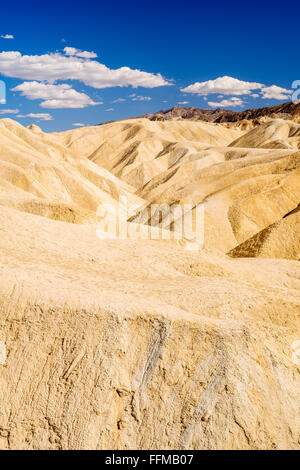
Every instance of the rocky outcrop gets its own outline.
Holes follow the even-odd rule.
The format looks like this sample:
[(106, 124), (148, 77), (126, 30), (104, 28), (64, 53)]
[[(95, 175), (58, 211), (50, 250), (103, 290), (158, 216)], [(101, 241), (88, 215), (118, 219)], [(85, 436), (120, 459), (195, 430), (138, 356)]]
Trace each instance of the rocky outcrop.
[(284, 118), (291, 119), (300, 116), (300, 104), (293, 104), (291, 101), (277, 106), (250, 109), (243, 111), (238, 111), (226, 110), (221, 108), (215, 109), (201, 109), (194, 107), (188, 107), (176, 106), (166, 110), (162, 110), (156, 113), (151, 114), (147, 114), (143, 116), (151, 120), (158, 121), (177, 119), (200, 120), (203, 121), (221, 123), (242, 121), (243, 120), (257, 120), (263, 117), (278, 118)]

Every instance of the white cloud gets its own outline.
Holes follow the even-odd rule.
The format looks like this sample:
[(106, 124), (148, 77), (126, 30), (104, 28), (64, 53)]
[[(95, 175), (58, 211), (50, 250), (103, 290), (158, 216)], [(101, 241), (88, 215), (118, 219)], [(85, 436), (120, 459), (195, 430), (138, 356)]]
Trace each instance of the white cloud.
[(282, 100), (289, 99), (291, 94), (292, 94), (292, 91), (284, 88), (279, 87), (275, 85), (270, 86), (262, 88), (261, 92), (262, 94), (262, 98), (265, 99), (271, 99)]
[(73, 123), (72, 126), (77, 127), (83, 127), (86, 125), (82, 123)]
[(65, 46), (64, 51), (67, 56), (74, 56), (86, 59), (96, 58), (98, 57), (96, 53), (94, 52), (82, 51), (79, 49), (78, 49), (71, 47), (66, 47)]
[(3, 114), (15, 114), (19, 113), (19, 109), (1, 109), (0, 112), (1, 116)]
[[(268, 86), (261, 83), (251, 82), (245, 82), (232, 77), (225, 76), (223, 77), (219, 77), (214, 80), (209, 80), (205, 82), (198, 82), (181, 89), (182, 92), (190, 93), (194, 93), (200, 96), (204, 96), (216, 94), (223, 95), (217, 97), (220, 98), (224, 95), (235, 95), (239, 96), (244, 95), (250, 95), (254, 98), (259, 98), (260, 94), (251, 92), (254, 90), (258, 90), (261, 94), (262, 99), (286, 100), (289, 99), (292, 92), (286, 88), (282, 88), (276, 85)], [(230, 106), (240, 106), (231, 102)], [(226, 104), (226, 99), (222, 101)], [(236, 100), (235, 103), (239, 103)]]
[(152, 98), (148, 96), (136, 96), (132, 98), (132, 101), (150, 101)]
[(20, 115), (22, 114), (17, 115), (17, 117), (22, 118), (31, 118), (39, 120), (44, 120), (46, 121), (53, 120), (53, 118), (50, 114), (46, 113), (30, 113), (26, 115)]
[(115, 103), (127, 101), (123, 98), (119, 98), (114, 100), (111, 102)]
[(179, 105), (182, 105), (189, 104), (189, 101), (181, 101), (183, 102), (178, 102)]
[(198, 94), (199, 95), (219, 94), (226, 95), (247, 95), (251, 93), (251, 90), (260, 89), (265, 85), (259, 83), (242, 81), (232, 77), (226, 76), (222, 76), (224, 77), (219, 77), (214, 80), (211, 80), (203, 82), (197, 82), (182, 89), (181, 90), (182, 92)]
[(1, 38), (4, 39), (14, 39), (14, 36), (13, 35), (5, 34), (6, 35), (1, 35)]
[(0, 54), (0, 73), (5, 76), (28, 80), (46, 81), (52, 83), (58, 80), (78, 80), (87, 85), (98, 89), (112, 87), (127, 87), (125, 86), (152, 88), (171, 84), (162, 77), (161, 74), (155, 74), (123, 67), (116, 69), (110, 69), (100, 62), (88, 60), (75, 56), (67, 56), (60, 53), (56, 53), (40, 55), (23, 55), (17, 51), (5, 51)]
[(114, 111), (114, 108), (109, 108), (104, 111), (106, 111), (111, 112), (109, 111)]
[(240, 106), (244, 104), (243, 100), (240, 100), (242, 99), (236, 97), (232, 97), (232, 98), (221, 100), (223, 101), (217, 102), (208, 102), (208, 104), (209, 106), (218, 108), (219, 107), (231, 107)]
[[(243, 81), (229, 76), (223, 76), (215, 79), (203, 82), (197, 82), (180, 90), (183, 92), (198, 94), (200, 96), (206, 96), (212, 94), (223, 95), (217, 97), (220, 98), (224, 95), (235, 95), (239, 96), (244, 95), (250, 95), (254, 98), (258, 98), (260, 94), (251, 92), (254, 90), (258, 90), (261, 94), (262, 99), (269, 99), (284, 100), (289, 99), (292, 92), (288, 89), (282, 88), (276, 85), (268, 86), (260, 83)], [(234, 105), (233, 101), (229, 104), (232, 106), (240, 106), (236, 100)], [(226, 99), (222, 101), (226, 104)], [(216, 105), (217, 103), (212, 104)]]
[(80, 93), (75, 90), (68, 84), (53, 85), (51, 84), (41, 83), (34, 81), (32, 82), (24, 82), (11, 90), (14, 91), (21, 92), (21, 95), (31, 100), (39, 99), (43, 100), (40, 106), (44, 108), (48, 108), (52, 109), (57, 108), (83, 108), (92, 105), (103, 104), (100, 102), (94, 102), (89, 96), (84, 93)]

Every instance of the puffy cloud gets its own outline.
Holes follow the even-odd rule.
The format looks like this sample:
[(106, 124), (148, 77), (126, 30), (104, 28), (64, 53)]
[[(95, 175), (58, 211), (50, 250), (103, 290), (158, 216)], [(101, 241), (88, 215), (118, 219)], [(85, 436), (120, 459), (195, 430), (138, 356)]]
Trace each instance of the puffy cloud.
[(236, 97), (232, 97), (232, 98), (221, 100), (223, 101), (217, 102), (208, 102), (209, 106), (218, 108), (219, 107), (234, 107), (243, 105), (245, 103), (241, 99)]
[(289, 99), (292, 92), (293, 91), (274, 85), (271, 86), (262, 88), (261, 92), (262, 94), (262, 98), (265, 99), (271, 99), (282, 100)]
[[(250, 95), (254, 98), (260, 97), (264, 99), (269, 99), (284, 100), (289, 99), (292, 92), (288, 89), (282, 88), (276, 85), (268, 86), (260, 83), (243, 81), (229, 76), (223, 76), (215, 79), (203, 82), (197, 82), (182, 89), (181, 90), (182, 92), (198, 94), (200, 96), (206, 96), (211, 94), (226, 95), (235, 95), (239, 96), (244, 95)], [(240, 106), (236, 100), (234, 105), (233, 101), (229, 104), (232, 106)], [(260, 91), (255, 93), (251, 93), (254, 90)], [(221, 101), (226, 103), (226, 100)], [(223, 106), (229, 105), (228, 103)]]
[(0, 112), (1, 115), (6, 114), (15, 114), (19, 113), (19, 109), (1, 109)]
[(13, 35), (5, 34), (6, 35), (1, 35), (1, 38), (4, 39), (14, 39), (14, 36)]
[(39, 105), (44, 108), (83, 108), (90, 105), (102, 104), (103, 103), (93, 101), (89, 96), (84, 93), (80, 93), (73, 89), (72, 89), (71, 85), (67, 84), (54, 85), (34, 81), (30, 82), (25, 82), (12, 89), (12, 91), (21, 92), (21, 95), (31, 100), (40, 99), (45, 100)]
[(242, 81), (238, 79), (231, 77), (227, 76), (223, 76), (215, 79), (203, 82), (197, 82), (182, 89), (181, 90), (182, 92), (198, 94), (199, 95), (219, 94), (226, 95), (247, 95), (251, 93), (251, 90), (260, 89), (265, 85), (259, 83)]
[(17, 51), (5, 51), (0, 54), (0, 73), (5, 76), (28, 80), (47, 81), (52, 83), (58, 80), (78, 80), (89, 86), (99, 89), (118, 86), (122, 88), (126, 86), (152, 88), (171, 84), (162, 77), (161, 74), (154, 74), (138, 70), (134, 70), (127, 67), (123, 67), (116, 69), (110, 69), (96, 60), (87, 60), (77, 56), (67, 56), (60, 53), (56, 53), (40, 55), (23, 55)]
[(70, 47), (66, 47), (65, 46), (64, 51), (67, 56), (73, 56), (80, 57), (86, 59), (96, 58), (98, 57), (96, 53), (94, 52), (82, 51), (79, 49), (74, 48)]
[(150, 101), (152, 98), (148, 96), (136, 96), (132, 98), (132, 101)]
[(22, 115), (20, 114), (16, 116), (20, 118), (31, 118), (39, 120), (44, 120), (46, 121), (53, 120), (53, 118), (50, 114), (46, 113), (28, 113), (30, 114)]

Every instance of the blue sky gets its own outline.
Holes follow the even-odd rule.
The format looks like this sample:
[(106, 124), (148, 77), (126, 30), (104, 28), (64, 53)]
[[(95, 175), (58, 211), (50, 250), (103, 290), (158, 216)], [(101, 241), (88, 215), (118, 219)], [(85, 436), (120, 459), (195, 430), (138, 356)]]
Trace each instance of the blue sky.
[(202, 108), (222, 107), (237, 110), (253, 107), (269, 106), (289, 101), (292, 82), (300, 78), (299, 29), (299, 2), (278, 3), (272, 2), (199, 2), (187, 0), (183, 2), (152, 1), (147, 3), (134, 1), (96, 2), (88, 0), (52, 2), (19, 1), (7, 2), (1, 5), (0, 32), (0, 79), (6, 83), (6, 104), (0, 104), (0, 117), (12, 117), (26, 126), (34, 122), (48, 132), (72, 128), (74, 124), (93, 125), (104, 121), (120, 119), (169, 108), (179, 103)]

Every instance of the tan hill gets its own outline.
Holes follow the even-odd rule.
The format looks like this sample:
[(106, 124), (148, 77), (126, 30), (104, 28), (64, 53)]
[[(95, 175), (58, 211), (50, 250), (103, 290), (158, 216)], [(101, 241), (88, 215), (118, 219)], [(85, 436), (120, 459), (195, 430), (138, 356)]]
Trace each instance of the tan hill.
[(137, 119), (108, 124), (98, 127), (87, 128), (65, 133), (59, 136), (61, 142), (65, 144), (70, 150), (87, 158), (98, 165), (107, 169), (126, 182), (137, 188), (146, 184), (149, 180), (169, 167), (175, 161), (184, 155), (193, 153), (200, 149), (206, 148), (212, 145), (219, 146), (228, 145), (233, 140), (242, 135), (241, 131), (234, 129), (230, 130), (209, 123), (177, 122), (172, 121), (168, 123), (151, 122), (146, 119)]
[[(36, 126), (25, 128), (10, 119), (0, 121), (0, 449), (299, 449), (300, 358), (297, 343), (300, 339), (299, 209), (300, 195), (300, 161), (298, 126), (293, 120), (269, 119), (256, 128), (185, 120), (152, 122), (148, 119), (129, 120), (46, 135)], [(204, 206), (204, 247), (193, 252), (186, 240), (161, 240), (162, 234), (174, 234), (176, 219), (169, 228), (166, 224), (174, 202), (182, 207), (188, 202), (193, 219), (200, 204)], [(112, 238), (110, 222), (115, 210), (125, 218), (125, 197), (133, 210), (127, 216), (129, 239)], [(167, 204), (149, 239), (144, 239), (149, 227), (149, 209), (154, 203)], [(100, 239), (103, 229), (108, 227), (107, 239)]]
[(131, 204), (141, 205), (143, 201), (134, 194), (134, 189), (114, 176), (109, 172), (75, 153), (68, 146), (62, 145), (54, 136), (41, 132), (38, 128), (28, 129), (9, 119), (0, 120), (0, 204), (10, 206), (28, 212), (68, 222), (97, 222), (96, 212), (99, 204), (107, 203), (118, 207), (119, 196), (126, 196)]
[(230, 146), (234, 147), (253, 148), (271, 148), (300, 149), (300, 125), (292, 121), (280, 119), (271, 120), (264, 123), (248, 132), (231, 143)]
[[(211, 123), (183, 121), (151, 122), (146, 119), (137, 119), (108, 124), (98, 127), (79, 129), (56, 135), (60, 141), (76, 154), (83, 155), (98, 166), (103, 167), (136, 189), (136, 194), (149, 204), (194, 204), (194, 213), (198, 204), (203, 203), (205, 208), (205, 242), (207, 246), (227, 252), (270, 225), (278, 221), (298, 205), (300, 198), (299, 170), (300, 156), (298, 149), (300, 126), (292, 121), (278, 120), (271, 120), (248, 132)], [(142, 218), (144, 223), (148, 223), (149, 211), (147, 207)], [(172, 216), (169, 210), (164, 215), (165, 220)], [(164, 219), (159, 226), (164, 227)], [(286, 143), (280, 146), (279, 141)]]
[(281, 257), (300, 260), (300, 239), (299, 235), (300, 219), (300, 205), (298, 207), (278, 222), (272, 224), (233, 249), (229, 252), (230, 256), (237, 257), (259, 257), (272, 258)]

